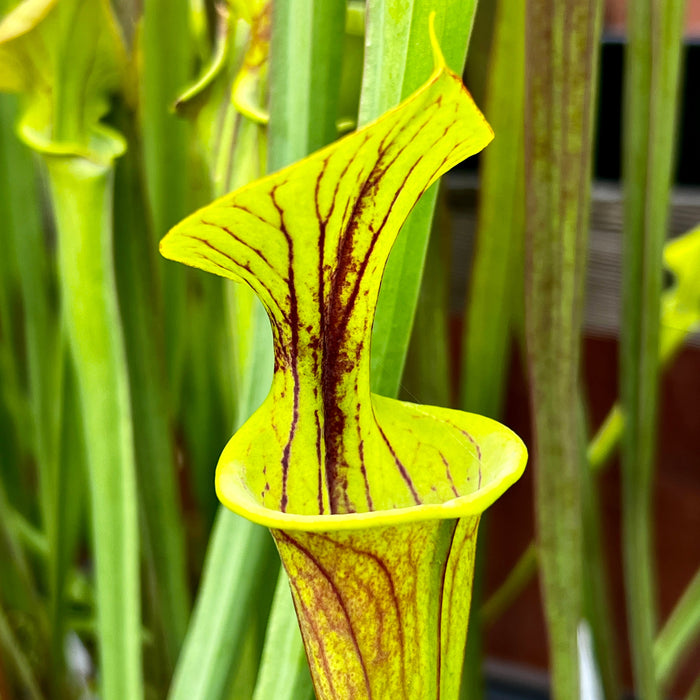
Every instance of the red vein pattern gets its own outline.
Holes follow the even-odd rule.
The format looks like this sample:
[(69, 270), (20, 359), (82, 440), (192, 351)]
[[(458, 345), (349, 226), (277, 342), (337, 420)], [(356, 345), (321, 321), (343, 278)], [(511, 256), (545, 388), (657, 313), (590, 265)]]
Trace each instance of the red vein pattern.
[[(461, 654), (447, 654), (448, 645), (463, 645), (466, 638), (465, 621), (469, 605), (477, 517), (446, 521), (437, 521), (347, 533), (312, 533), (272, 531), (290, 579), (293, 596), (308, 654), (319, 662), (312, 664), (314, 687), (319, 700), (347, 697), (380, 700), (391, 698), (434, 700), (449, 696), (460, 676)], [(343, 688), (342, 695), (335, 694), (339, 686)]]
[[(490, 420), (447, 409), (414, 405), (370, 394), (370, 344), (374, 312), (384, 267), (399, 229), (421, 194), (447, 169), (485, 146), (492, 134), (457, 77), (443, 68), (420, 90), (382, 119), (292, 166), (218, 200), (180, 224), (162, 241), (164, 255), (250, 285), (269, 313), (275, 347), (274, 379), (268, 399), (228, 443), (217, 468), (217, 490), (226, 505), (270, 526), (289, 579), (318, 700), (350, 698), (361, 700), (454, 700), (458, 695), (470, 597), (478, 514), (492, 496), (517, 478), (524, 462), (524, 447)], [(333, 515), (372, 512), (370, 517), (333, 518)]]
[(491, 139), (491, 132), (459, 80), (445, 69), (386, 117), (294, 165), (220, 199), (183, 222), (163, 241), (177, 235), (179, 253), (170, 256), (249, 284), (260, 298), (270, 316), (275, 346), (275, 372), (272, 393), (257, 415), (234, 438), (240, 445), (239, 453), (250, 454), (243, 446), (254, 442), (266, 470), (246, 468), (246, 481), (265, 507), (296, 514), (326, 514), (368, 511), (446, 501), (473, 491), (480, 481), (481, 459), (478, 446), (459, 422), (440, 420), (441, 444), (435, 446), (436, 420), (427, 407), (417, 413), (411, 405), (379, 399), (370, 394), (369, 368), (371, 329), (381, 278), (391, 248), (405, 217), (426, 188), (451, 166), (480, 149)]

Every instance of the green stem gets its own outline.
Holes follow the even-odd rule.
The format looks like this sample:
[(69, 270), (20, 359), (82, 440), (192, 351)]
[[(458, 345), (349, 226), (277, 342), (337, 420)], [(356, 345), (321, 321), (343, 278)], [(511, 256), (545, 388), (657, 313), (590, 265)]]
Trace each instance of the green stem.
[(143, 546), (150, 582), (150, 616), (159, 635), (157, 650), (167, 676), (171, 675), (186, 631), (190, 608), (186, 563), (184, 526), (179, 504), (180, 496), (176, 480), (177, 468), (172, 440), (172, 415), (165, 376), (162, 319), (163, 304), (159, 289), (155, 255), (157, 247), (145, 222), (145, 212), (140, 190), (140, 180), (133, 153), (127, 152), (116, 165), (115, 198), (120, 214), (116, 221), (115, 236), (119, 242), (115, 254), (120, 302), (130, 312), (124, 315), (124, 332), (129, 369)]
[(553, 698), (570, 700), (579, 697), (577, 632), (583, 611), (582, 469), (579, 378), (580, 340), (590, 186), (590, 167), (594, 102), (591, 86), (595, 84), (601, 3), (594, 0), (574, 0), (565, 4), (549, 0), (529, 0), (526, 6), (526, 65), (525, 154), (527, 223), (526, 238), (526, 334), (534, 425), (536, 464), (536, 512), (541, 578), (550, 646)]
[[(584, 569), (584, 614), (590, 625), (596, 660), (605, 697), (610, 699), (619, 698), (621, 693), (619, 664), (609, 586), (609, 573), (605, 555), (602, 511), (600, 504), (597, 474), (586, 468), (586, 460), (582, 453), (581, 463), (583, 467), (582, 480), (582, 510)], [(581, 426), (585, 425), (583, 405), (581, 407)]]
[(112, 169), (78, 157), (46, 156), (46, 163), (59, 240), (59, 269), (68, 343), (76, 370), (82, 409), (89, 478), (96, 571), (97, 602), (103, 697), (107, 700), (142, 698), (138, 529), (136, 479), (127, 367), (112, 262)]
[(59, 314), (50, 301), (52, 277), (41, 225), (35, 163), (29, 150), (11, 132), (18, 116), (14, 99), (2, 94), (0, 102), (0, 189), (3, 193), (0, 215), (8, 240), (14, 247), (21, 291), (27, 366), (28, 370), (32, 449), (37, 467), (39, 503), (43, 533), (36, 532), (25, 519), (15, 520), (19, 533), (32, 550), (41, 545), (43, 549), (42, 558), (46, 563), (49, 594), (50, 644), (48, 675), (52, 688), (60, 689), (63, 669), (63, 589), (68, 553), (63, 529), (62, 504), (73, 498), (71, 490), (65, 487), (60, 466), (60, 434), (64, 356), (64, 346), (60, 333)]
[(335, 140), (340, 83), (337, 77), (340, 73), (345, 22), (345, 3), (319, 0), (292, 0), (288, 2), (274, 3), (270, 71), (269, 171), (272, 172), (301, 158)]
[(453, 401), (450, 378), (449, 336), (448, 327), (449, 281), (445, 271), (449, 267), (450, 223), (445, 190), (442, 187), (438, 201), (434, 230), (429, 240), (423, 282), (417, 302), (415, 318), (402, 381), (402, 396), (413, 402), (439, 406), (449, 406)]
[[(188, 23), (189, 11), (189, 0), (144, 0), (140, 44), (143, 70), (140, 76), (140, 121), (142, 129), (143, 159), (148, 205), (149, 221), (157, 239), (187, 213), (190, 204), (188, 148), (187, 142), (189, 125), (176, 117), (172, 109), (176, 99), (189, 80), (192, 60), (191, 40)], [(184, 311), (186, 288), (185, 272), (167, 264), (163, 270), (163, 283), (168, 303), (165, 307), (165, 330), (171, 352), (166, 355), (172, 398), (179, 398), (180, 384), (183, 378), (187, 339), (185, 325), (180, 322)]]
[[(501, 0), (490, 7), (480, 5), (477, 23), (481, 19), (486, 26), (482, 32), (491, 38), (486, 77), (484, 111), (497, 137), (482, 155), (480, 171), (480, 196), (475, 248), (470, 275), (461, 358), (460, 409), (499, 419), (501, 413), (508, 370), (514, 293), (522, 283), (518, 271), (521, 267), (524, 211), (523, 136), (524, 71), (513, 71), (513, 65), (524, 64), (524, 4), (519, 0)], [(485, 586), (481, 578), (487, 555), (484, 524), (489, 518), (487, 513), (479, 529), (474, 591), (461, 693), (466, 698), (483, 697), (483, 631), (488, 625), (480, 613), (479, 596)]]
[(538, 564), (537, 553), (537, 548), (534, 542), (531, 542), (510, 571), (507, 578), (482, 606), (481, 615), (484, 625), (488, 627), (494, 623), (517, 598), (536, 573)]
[[(421, 85), (431, 72), (433, 60), (427, 36), (428, 18), (434, 10), (436, 35), (448, 66), (458, 74), (462, 73), (476, 7), (476, 0), (368, 0), (367, 12), (364, 73), (358, 125), (362, 126), (397, 104)], [(437, 195), (437, 183), (427, 191), (414, 208), (394, 245), (383, 277), (372, 337), (372, 389), (387, 398), (398, 395), (419, 292)]]
[(624, 429), (624, 416), (618, 403), (615, 403), (589, 443), (587, 451), (587, 459), (590, 469), (595, 472), (599, 472), (604, 468), (611, 458), (619, 442)]
[(646, 700), (662, 697), (654, 669), (653, 642), (657, 627), (657, 606), (654, 575), (652, 494), (656, 439), (656, 420), (658, 397), (660, 314), (662, 282), (662, 252), (667, 226), (667, 215), (676, 119), (684, 1), (676, 0), (660, 3), (650, 0), (638, 0), (629, 7), (623, 140), (623, 168), (625, 184), (623, 303), (620, 362), (621, 384), (621, 404), (626, 419), (622, 443), (623, 553), (632, 662), (637, 693)]
[[(587, 456), (590, 467), (595, 473), (606, 466), (619, 442), (624, 430), (624, 414), (618, 402), (616, 402), (611, 409), (588, 446)], [(675, 358), (691, 330), (690, 328), (676, 329), (665, 335), (662, 331), (659, 347), (659, 365), (662, 370), (667, 368)], [(663, 316), (659, 319), (663, 324)]]
[(523, 202), (524, 177), (522, 156), (523, 143), (524, 71), (513, 71), (513, 65), (524, 64), (524, 4), (519, 0), (499, 0), (488, 74), (485, 114), (498, 137), (483, 153), (480, 177), (480, 200), (474, 259), (470, 276), (470, 285), (463, 346), (460, 408), (497, 419), (500, 415), (508, 369), (508, 351), (510, 347), (510, 325), (514, 293), (518, 287), (518, 263), (522, 256)]
[(5, 614), (4, 610), (0, 606), (0, 648), (4, 652), (3, 655), (13, 667), (21, 688), (22, 697), (26, 697), (30, 700), (42, 700), (43, 696), (31, 665), (27, 657), (22, 653), (20, 645)]
[(17, 539), (26, 549), (34, 554), (44, 558), (48, 557), (50, 552), (48, 540), (45, 535), (32, 524), (19, 512), (10, 505), (6, 505), (6, 517), (10, 528), (15, 532)]
[(221, 506), (218, 511), (209, 544), (202, 583), (190, 627), (168, 696), (169, 700), (215, 700), (224, 697), (230, 668), (243, 649), (249, 614), (259, 592), (261, 581), (274, 575), (274, 551), (271, 538), (266, 529), (241, 518)]
[(671, 680), (674, 672), (682, 658), (683, 654), (700, 634), (700, 570), (698, 570), (657, 637), (654, 644), (654, 655), (656, 676), (659, 684), (663, 685)]

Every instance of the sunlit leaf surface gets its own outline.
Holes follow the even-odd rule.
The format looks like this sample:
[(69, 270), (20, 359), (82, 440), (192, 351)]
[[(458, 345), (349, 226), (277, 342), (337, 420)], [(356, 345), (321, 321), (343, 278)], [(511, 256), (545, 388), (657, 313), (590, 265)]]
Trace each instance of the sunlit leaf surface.
[[(163, 255), (251, 285), (266, 306), (274, 329), (276, 366), (274, 386), (265, 404), (232, 440), (221, 459), (217, 480), (221, 500), (240, 512), (256, 503), (265, 508), (293, 514), (357, 513), (439, 503), (474, 492), (482, 482), (483, 455), (469, 422), (475, 420), (457, 412), (422, 407), (369, 395), (369, 342), (372, 318), (385, 261), (402, 222), (421, 193), (450, 167), (482, 148), (491, 138), (491, 131), (456, 76), (441, 66), (427, 85), (377, 122), (294, 165), (214, 202), (179, 224), (161, 243)], [(251, 502), (241, 508), (240, 498)]]
[(374, 395), (370, 391), (370, 336), (379, 287), (389, 251), (406, 216), (423, 192), (450, 167), (485, 147), (493, 133), (456, 75), (447, 70), (437, 50), (437, 70), (422, 88), (377, 121), (297, 163), (218, 200), (185, 219), (161, 241), (164, 256), (248, 284), (262, 300), (272, 324), (275, 352), (274, 382), (268, 398), (228, 444), (219, 461), (216, 480), (219, 497), (231, 509), (272, 529), (291, 584), (318, 698), (456, 698), (466, 631), (476, 530), (480, 513), (521, 475), (527, 454), (521, 441), (506, 428), (487, 418), (442, 408), (420, 406)]

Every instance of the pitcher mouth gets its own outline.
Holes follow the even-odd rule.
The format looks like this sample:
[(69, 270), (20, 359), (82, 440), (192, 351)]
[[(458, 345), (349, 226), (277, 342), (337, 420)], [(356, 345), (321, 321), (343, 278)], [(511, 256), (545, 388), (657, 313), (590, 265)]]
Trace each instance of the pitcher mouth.
[(241, 463), (235, 464), (220, 461), (216, 471), (216, 490), (219, 500), (233, 512), (258, 524), (270, 528), (290, 531), (323, 532), (363, 529), (435, 520), (445, 520), (480, 515), (520, 478), (525, 468), (528, 456), (526, 447), (516, 435), (512, 434), (510, 442), (509, 468), (499, 472), (494, 478), (485, 480), (481, 487), (470, 493), (439, 503), (428, 503), (412, 506), (361, 512), (330, 514), (297, 514), (269, 508), (259, 503), (247, 485), (245, 478), (245, 465)]

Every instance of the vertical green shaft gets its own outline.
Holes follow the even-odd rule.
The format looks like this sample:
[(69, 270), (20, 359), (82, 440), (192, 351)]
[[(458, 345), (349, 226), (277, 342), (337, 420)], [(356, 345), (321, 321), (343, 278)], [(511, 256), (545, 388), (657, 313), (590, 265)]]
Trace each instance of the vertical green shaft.
[(59, 242), (59, 265), (64, 316), (70, 353), (77, 372), (88, 466), (96, 573), (97, 603), (102, 695), (106, 700), (140, 699), (143, 695), (141, 648), (137, 498), (128, 376), (112, 260), (112, 168), (77, 157), (49, 156), (46, 160)]
[[(191, 203), (190, 166), (187, 141), (189, 125), (175, 116), (172, 109), (176, 99), (191, 77), (191, 40), (188, 23), (189, 7), (187, 0), (143, 0), (143, 16), (141, 26), (142, 71), (139, 82), (140, 114), (143, 148), (143, 160), (149, 219), (156, 237), (163, 235), (168, 228), (186, 214)], [(178, 397), (184, 372), (187, 338), (179, 322), (183, 314), (186, 300), (185, 278), (181, 271), (167, 265), (163, 270), (163, 286), (168, 303), (165, 307), (165, 330), (167, 341), (173, 350), (167, 354), (168, 374), (174, 399)]]
[(525, 292), (527, 353), (534, 424), (536, 464), (536, 515), (545, 613), (549, 632), (553, 698), (567, 700), (579, 697), (579, 674), (577, 652), (577, 630), (582, 614), (582, 482), (582, 438), (579, 417), (579, 373), (582, 302), (588, 222), (592, 128), (600, 17), (599, 0), (528, 0), (526, 7), (525, 160), (526, 200), (526, 269)]
[(662, 249), (665, 241), (677, 106), (684, 0), (637, 0), (629, 5), (628, 42), (625, 70), (623, 165), (625, 193), (624, 230), (623, 306), (620, 362), (622, 407), (625, 417), (622, 445), (623, 492), (623, 551), (632, 660), (637, 691), (643, 700), (651, 700), (662, 697), (655, 679), (653, 659), (653, 640), (657, 630), (657, 621), (652, 528), (652, 488), (656, 443), (656, 415), (658, 399), (660, 298), (662, 287)]
[(501, 411), (508, 364), (509, 333), (518, 262), (522, 255), (523, 199), (523, 130), (524, 70), (514, 70), (514, 66), (524, 65), (524, 7), (520, 0), (498, 0), (486, 88), (485, 114), (497, 136), (481, 158), (479, 216), (466, 317), (462, 369), (460, 406), (465, 410), (497, 418)]
[[(434, 11), (436, 35), (448, 66), (458, 74), (462, 73), (476, 8), (476, 0), (368, 0), (367, 7), (364, 72), (359, 113), (359, 126), (364, 125), (396, 105), (429, 77), (433, 63), (428, 34), (429, 15)], [(394, 245), (383, 278), (372, 338), (372, 387), (374, 392), (391, 397), (398, 395), (415, 313), (437, 196), (437, 183), (427, 191), (415, 206)]]
[[(190, 606), (186, 566), (185, 535), (181, 512), (171, 425), (172, 415), (165, 370), (162, 330), (163, 304), (154, 257), (157, 249), (145, 220), (145, 212), (134, 152), (128, 152), (115, 165), (115, 201), (120, 215), (115, 220), (115, 241), (114, 254), (120, 305), (124, 308), (123, 327), (129, 374), (141, 524), (141, 543), (143, 552), (145, 588), (148, 592), (148, 614), (144, 616), (144, 624), (155, 628), (157, 642), (152, 645), (165, 675), (169, 676), (175, 664), (187, 627)], [(125, 133), (129, 133), (129, 124), (123, 124)]]

